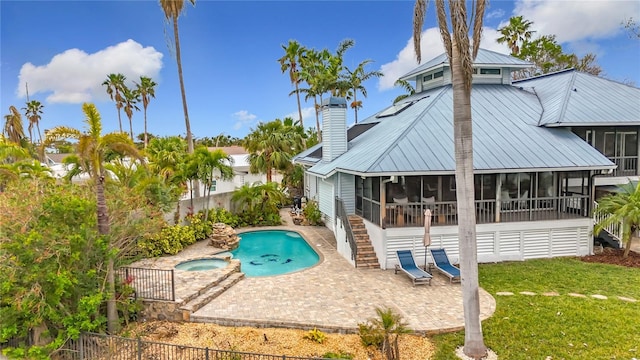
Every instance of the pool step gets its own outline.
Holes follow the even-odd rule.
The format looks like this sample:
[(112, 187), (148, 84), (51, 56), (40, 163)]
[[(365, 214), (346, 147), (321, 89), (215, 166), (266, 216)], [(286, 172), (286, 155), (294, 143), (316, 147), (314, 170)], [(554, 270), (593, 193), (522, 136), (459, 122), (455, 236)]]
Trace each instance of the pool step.
[(220, 295), (225, 291), (245, 277), (245, 274), (241, 272), (234, 272), (215, 285), (209, 288), (198, 296), (194, 298), (179, 308), (183, 313), (183, 319), (188, 321), (190, 314), (198, 310)]
[(180, 307), (190, 302), (194, 299), (198, 297), (212, 288), (216, 286), (223, 281), (228, 277), (234, 273), (240, 272), (240, 261), (236, 259), (232, 259), (229, 264), (226, 268), (222, 269), (215, 270), (218, 274), (216, 279), (208, 279), (205, 284), (196, 291), (191, 292), (183, 298), (177, 300)]

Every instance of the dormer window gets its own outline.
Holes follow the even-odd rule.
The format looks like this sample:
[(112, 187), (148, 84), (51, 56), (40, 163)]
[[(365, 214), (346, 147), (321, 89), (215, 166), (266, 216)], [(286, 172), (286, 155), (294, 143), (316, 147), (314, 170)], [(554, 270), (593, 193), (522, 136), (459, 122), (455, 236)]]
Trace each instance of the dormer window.
[(433, 79), (439, 78), (443, 77), (444, 72), (442, 71), (438, 71), (433, 74)]
[(501, 75), (501, 69), (499, 68), (481, 68), (480, 70), (480, 74), (483, 75)]
[(425, 75), (423, 78), (423, 82), (425, 82), (429, 81), (433, 79), (433, 74), (427, 74), (429, 75)]

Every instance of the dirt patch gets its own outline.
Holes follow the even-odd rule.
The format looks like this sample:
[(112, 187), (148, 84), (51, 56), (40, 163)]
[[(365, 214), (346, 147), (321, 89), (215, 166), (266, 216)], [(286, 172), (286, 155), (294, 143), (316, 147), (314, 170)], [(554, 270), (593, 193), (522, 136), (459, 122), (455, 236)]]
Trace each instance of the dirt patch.
[[(354, 360), (375, 360), (382, 359), (378, 350), (373, 347), (366, 348), (361, 344), (359, 336), (354, 334), (345, 335), (327, 333), (325, 341), (321, 344), (303, 337), (308, 331), (289, 329), (238, 327), (226, 327), (213, 324), (195, 323), (175, 323), (163, 321), (151, 321), (143, 323), (133, 324), (124, 331), (127, 337), (132, 337), (140, 336), (143, 340), (222, 350), (228, 350), (278, 355), (313, 357), (320, 357), (328, 353), (343, 354), (351, 354)], [(402, 335), (399, 342), (400, 348), (400, 358), (408, 360), (422, 360), (433, 356), (434, 346), (427, 337), (415, 335)]]
[(603, 263), (616, 265), (635, 268), (640, 268), (640, 253), (632, 251), (630, 251), (628, 258), (623, 258), (624, 249), (604, 248), (602, 252), (598, 254), (582, 257), (582, 261), (594, 263)]

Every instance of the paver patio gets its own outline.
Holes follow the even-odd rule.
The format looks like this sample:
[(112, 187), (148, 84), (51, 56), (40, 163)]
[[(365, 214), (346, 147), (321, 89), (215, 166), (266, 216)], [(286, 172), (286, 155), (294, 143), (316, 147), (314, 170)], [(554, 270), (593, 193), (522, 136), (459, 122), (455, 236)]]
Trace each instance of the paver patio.
[[(460, 329), (464, 325), (461, 284), (449, 284), (448, 279), (436, 273), (431, 286), (412, 286), (411, 280), (402, 273), (394, 274), (394, 270), (355, 269), (337, 253), (333, 233), (325, 227), (297, 226), (292, 224), (287, 213), (282, 216), (288, 221), (288, 226), (272, 227), (297, 231), (305, 237), (322, 256), (320, 265), (296, 273), (267, 277), (245, 278), (193, 314), (190, 321), (211, 322), (226, 325), (244, 325), (268, 327), (280, 327), (317, 328), (331, 331), (352, 332), (357, 330), (357, 324), (375, 316), (375, 307), (391, 307), (401, 314), (411, 329), (418, 332), (433, 333)], [(495, 310), (495, 299), (489, 294), (480, 288), (481, 319), (489, 318)]]

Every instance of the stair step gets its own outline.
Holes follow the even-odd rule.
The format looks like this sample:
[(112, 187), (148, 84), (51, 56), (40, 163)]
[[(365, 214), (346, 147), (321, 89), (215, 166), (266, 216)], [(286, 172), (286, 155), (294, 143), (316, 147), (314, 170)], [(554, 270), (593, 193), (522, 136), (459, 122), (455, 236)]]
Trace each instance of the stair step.
[(196, 311), (205, 305), (218, 296), (245, 277), (245, 274), (241, 272), (234, 272), (214, 286), (210, 288), (184, 305), (180, 307), (180, 310), (187, 311), (192, 313)]

